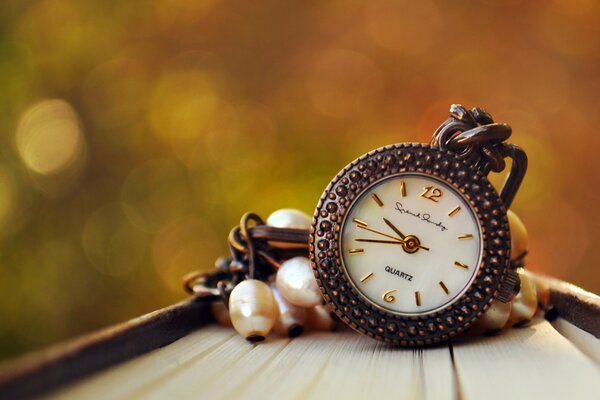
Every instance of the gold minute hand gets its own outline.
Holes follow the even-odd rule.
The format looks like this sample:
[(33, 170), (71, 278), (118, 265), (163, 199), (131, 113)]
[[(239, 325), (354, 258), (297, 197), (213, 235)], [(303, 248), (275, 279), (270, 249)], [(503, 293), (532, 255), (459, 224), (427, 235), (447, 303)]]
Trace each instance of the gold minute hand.
[(395, 237), (379, 231), (377, 231), (361, 224), (357, 224), (357, 227), (374, 233), (393, 239), (396, 241), (400, 242), (398, 243), (403, 243), (403, 240), (399, 238)]
[[(406, 241), (390, 240), (369, 239), (357, 238), (359, 239), (355, 239), (355, 241), (360, 242), (381, 243), (386, 244), (390, 244), (405, 245)], [(415, 246), (424, 250), (428, 251), (431, 250), (427, 247), (420, 245)]]
[(366, 239), (360, 238), (355, 240), (355, 241), (360, 242), (382, 243), (393, 244), (402, 245), (404, 242), (392, 240), (385, 240), (371, 239)]

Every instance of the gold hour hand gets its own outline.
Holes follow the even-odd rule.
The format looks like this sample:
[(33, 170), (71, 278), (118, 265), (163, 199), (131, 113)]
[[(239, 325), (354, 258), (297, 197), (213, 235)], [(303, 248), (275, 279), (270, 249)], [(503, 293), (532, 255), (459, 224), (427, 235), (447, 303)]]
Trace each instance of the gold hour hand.
[(404, 240), (406, 237), (394, 224), (387, 219), (385, 218), (383, 218), (384, 222), (397, 234)]

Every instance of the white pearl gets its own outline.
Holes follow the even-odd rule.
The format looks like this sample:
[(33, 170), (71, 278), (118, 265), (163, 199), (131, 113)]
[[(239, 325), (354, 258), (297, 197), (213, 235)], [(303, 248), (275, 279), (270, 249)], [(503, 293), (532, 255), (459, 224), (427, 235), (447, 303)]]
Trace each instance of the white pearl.
[(510, 210), (508, 210), (507, 214), (510, 228), (511, 232), (511, 259), (513, 260), (521, 257), (527, 253), (528, 247), (528, 233), (526, 228), (524, 224), (517, 214)]
[(270, 214), (266, 221), (266, 224), (273, 227), (283, 228), (304, 229), (309, 229), (311, 225), (311, 217), (305, 213), (299, 210), (295, 209), (280, 209)]
[(478, 321), (475, 323), (474, 328), (475, 333), (484, 333), (489, 334), (494, 333), (502, 329), (506, 324), (510, 315), (512, 307), (511, 303), (503, 303), (499, 301), (494, 301)]
[(537, 311), (537, 299), (536, 288), (532, 280), (526, 275), (522, 273), (519, 273), (521, 282), (520, 291), (512, 301), (512, 310), (508, 322), (509, 326), (523, 324), (531, 320)]
[(541, 279), (536, 279), (529, 275), (528, 276), (533, 282), (535, 286), (538, 306), (545, 310), (549, 308), (550, 304), (550, 288), (548, 284), (545, 280)]
[(277, 313), (277, 307), (271, 290), (267, 284), (261, 281), (249, 279), (241, 282), (235, 286), (231, 293), (229, 301), (229, 311), (232, 324), (237, 331), (248, 340), (254, 342), (263, 340), (270, 331), (274, 325)]
[(313, 274), (309, 259), (305, 257), (294, 257), (283, 262), (277, 272), (276, 279), (276, 285), (283, 297), (291, 303), (301, 307), (312, 307), (320, 304), (322, 300), (321, 294)]
[(278, 335), (286, 337), (295, 337), (300, 335), (304, 330), (304, 326), (306, 318), (306, 309), (301, 307), (296, 306), (287, 301), (281, 294), (274, 283), (272, 283), (271, 287), (275, 301), (277, 305), (278, 313), (276, 321), (274, 326), (274, 330)]
[(231, 327), (232, 325), (228, 308), (225, 305), (222, 301), (219, 300), (211, 302), (210, 306), (212, 314), (215, 319), (219, 325)]
[[(280, 228), (301, 229), (310, 229), (312, 221), (310, 216), (301, 211), (294, 209), (279, 209), (271, 214), (267, 219), (266, 224), (269, 226)], [(281, 242), (270, 241), (269, 244), (274, 247), (281, 248), (301, 248), (305, 247), (305, 244), (297, 244)]]
[(337, 325), (335, 321), (332, 317), (330, 312), (326, 306), (320, 304), (307, 310), (307, 324), (311, 329), (325, 331), (330, 331), (335, 329)]

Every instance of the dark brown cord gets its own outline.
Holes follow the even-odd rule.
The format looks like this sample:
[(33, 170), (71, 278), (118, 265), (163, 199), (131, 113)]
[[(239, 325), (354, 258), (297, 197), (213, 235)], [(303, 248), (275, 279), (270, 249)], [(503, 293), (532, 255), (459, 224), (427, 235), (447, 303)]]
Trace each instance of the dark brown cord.
[(443, 150), (448, 150), (456, 153), (458, 158), (469, 159), (472, 164), (486, 175), (490, 172), (502, 172), (506, 167), (505, 157), (511, 158), (513, 162), (511, 170), (508, 175), (500, 195), (506, 208), (509, 208), (524, 177), (527, 167), (527, 158), (523, 150), (516, 146), (504, 142), (511, 136), (512, 130), (508, 124), (494, 123), (492, 116), (484, 110), (480, 108), (467, 109), (461, 105), (453, 104), (450, 109), (450, 118), (440, 125), (433, 135), (431, 144)]

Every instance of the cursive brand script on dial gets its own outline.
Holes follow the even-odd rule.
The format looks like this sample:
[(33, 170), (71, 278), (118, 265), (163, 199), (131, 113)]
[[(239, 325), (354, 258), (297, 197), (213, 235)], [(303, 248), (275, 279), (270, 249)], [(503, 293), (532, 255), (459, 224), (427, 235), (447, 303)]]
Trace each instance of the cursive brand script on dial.
[(425, 222), (433, 225), (441, 229), (442, 232), (448, 230), (448, 228), (440, 222), (435, 222), (431, 220), (431, 215), (427, 213), (414, 212), (403, 207), (402, 203), (396, 201), (395, 209), (402, 214), (407, 214), (419, 219)]

